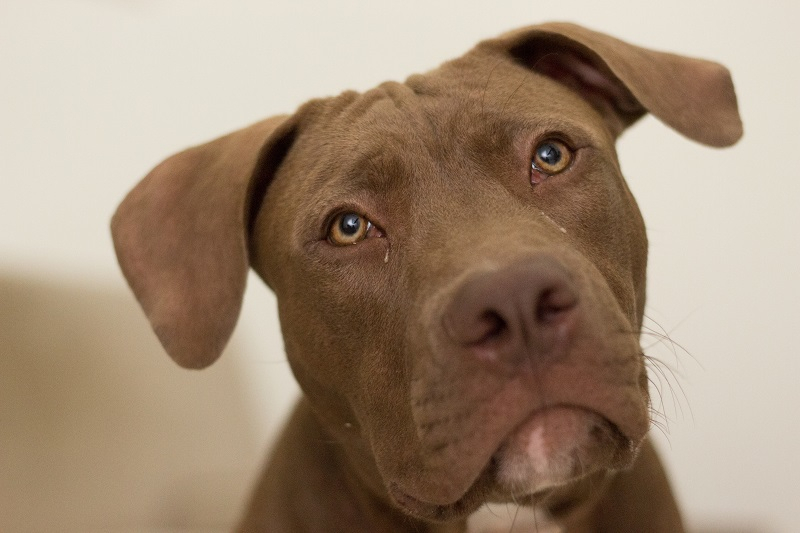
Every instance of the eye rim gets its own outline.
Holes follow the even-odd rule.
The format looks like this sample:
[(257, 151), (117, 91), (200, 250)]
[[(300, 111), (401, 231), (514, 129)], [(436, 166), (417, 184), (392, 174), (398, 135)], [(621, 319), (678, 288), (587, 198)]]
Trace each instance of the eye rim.
[[(531, 180), (533, 184), (539, 183), (547, 178), (564, 172), (570, 168), (575, 158), (575, 150), (564, 140), (556, 136), (549, 136), (537, 142), (534, 146), (531, 158)], [(563, 160), (557, 163), (552, 165), (542, 160), (539, 155), (539, 151), (542, 146), (547, 144), (553, 145), (558, 149)]]
[[(330, 244), (337, 247), (343, 247), (355, 245), (372, 236), (382, 236), (382, 234), (368, 217), (353, 209), (344, 209), (331, 216), (327, 225), (325, 240)], [(341, 224), (343, 217), (354, 215), (362, 221), (357, 232), (352, 235), (348, 235), (341, 230)]]

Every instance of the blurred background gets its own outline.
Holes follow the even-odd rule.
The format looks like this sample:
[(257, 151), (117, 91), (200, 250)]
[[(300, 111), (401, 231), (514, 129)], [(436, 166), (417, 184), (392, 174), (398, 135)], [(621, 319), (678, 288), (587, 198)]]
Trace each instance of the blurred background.
[(401, 80), (463, 53), (479, 40), (519, 26), (553, 19), (577, 22), (641, 45), (720, 61), (732, 70), (747, 133), (733, 149), (716, 150), (693, 144), (649, 117), (625, 133), (618, 146), (622, 167), (645, 215), (651, 244), (647, 314), (655, 334), (644, 335), (643, 345), (673, 370), (660, 378), (667, 431), (653, 429), (687, 518), (694, 531), (790, 533), (799, 531), (800, 363), (796, 338), (800, 297), (799, 179), (797, 158), (800, 147), (800, 4), (787, 1), (584, 1), (498, 0), (493, 2), (238, 0), (1, 0), (0, 5), (0, 531), (226, 531), (235, 522), (274, 436), (298, 393), (283, 354), (273, 297), (259, 281), (251, 277), (240, 324), (221, 361), (201, 372), (181, 370), (163, 353), (117, 268), (107, 227), (109, 218), (124, 194), (154, 165), (172, 153), (274, 114), (289, 112), (309, 98), (368, 88), (387, 79)]

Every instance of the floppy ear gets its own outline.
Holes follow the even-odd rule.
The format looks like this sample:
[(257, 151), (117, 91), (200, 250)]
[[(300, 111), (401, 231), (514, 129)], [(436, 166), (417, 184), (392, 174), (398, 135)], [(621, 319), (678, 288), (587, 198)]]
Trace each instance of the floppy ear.
[(239, 315), (248, 270), (247, 233), (255, 208), (252, 204), (262, 196), (272, 174), (287, 151), (294, 135), (295, 119), (282, 116), (268, 119), (203, 145), (189, 149), (171, 157), (152, 170), (124, 199), (112, 219), (111, 228), (117, 257), (123, 272), (163, 346), (176, 362), (185, 367), (203, 368), (216, 360), (229, 339)]
[(738, 113), (736, 97), (729, 72), (725, 67), (713, 62), (640, 48), (606, 35), (567, 23), (550, 23), (516, 30), (480, 44), (478, 48), (500, 51), (533, 70), (549, 76), (578, 92), (604, 116), (616, 136), (648, 111), (672, 128), (698, 142), (717, 147), (730, 146), (742, 136), (742, 124)]

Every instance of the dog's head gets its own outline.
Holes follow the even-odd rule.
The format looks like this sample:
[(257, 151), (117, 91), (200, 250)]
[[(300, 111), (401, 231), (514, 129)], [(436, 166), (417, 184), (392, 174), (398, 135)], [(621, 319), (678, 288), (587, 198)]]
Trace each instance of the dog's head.
[(715, 63), (645, 50), (573, 25), (549, 24), (519, 30), (488, 41), (432, 72), (368, 91), (309, 102), (293, 115), (270, 119), (170, 158), (150, 173), (128, 196), (113, 219), (113, 233), (122, 268), (167, 351), (184, 367), (204, 367), (218, 358), (237, 320), (249, 264), (276, 293), (289, 362), (320, 420), (342, 446), (363, 481), (414, 515), (438, 520), (466, 514), (485, 500), (531, 501), (574, 490), (632, 462), (649, 426), (647, 379), (638, 340), (645, 297), (646, 237), (640, 213), (621, 175), (613, 146), (618, 134), (648, 111), (689, 138), (714, 146), (732, 145), (742, 133), (728, 71)]

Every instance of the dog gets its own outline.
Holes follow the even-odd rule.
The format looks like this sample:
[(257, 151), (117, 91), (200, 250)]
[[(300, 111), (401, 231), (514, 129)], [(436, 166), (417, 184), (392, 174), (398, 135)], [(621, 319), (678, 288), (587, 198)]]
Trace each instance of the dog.
[(291, 115), (270, 118), (167, 159), (143, 179), (122, 202), (112, 220), (112, 234), (122, 270), (167, 353), (183, 367), (204, 368), (219, 357), (238, 319), (249, 264), (276, 294), (287, 357), (304, 394), (279, 439), (240, 526), (240, 531), (297, 532), (463, 532), (524, 531), (677, 533), (684, 527), (662, 465), (647, 437), (651, 414), (645, 360), (638, 341), (645, 303), (646, 233), (641, 214), (622, 176), (615, 151), (616, 137), (647, 112), (688, 138), (713, 147), (731, 146), (743, 133), (730, 73), (720, 64), (641, 48), (572, 24), (550, 23), (520, 29), (483, 42), (463, 56), (401, 83), (388, 82), (362, 94), (352, 92), (308, 102)]

